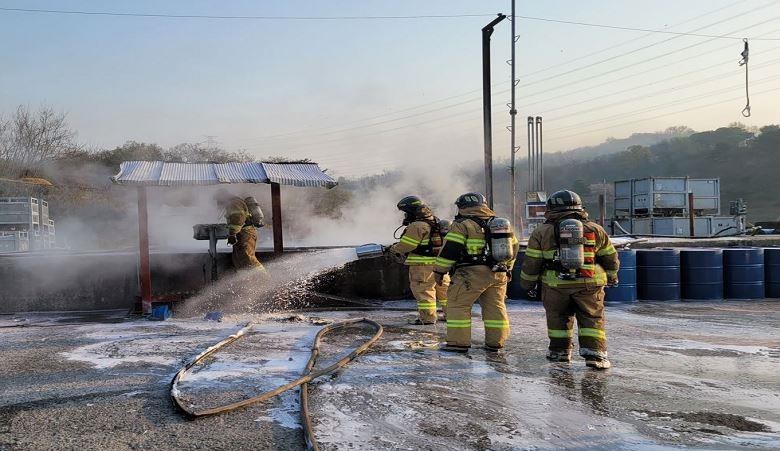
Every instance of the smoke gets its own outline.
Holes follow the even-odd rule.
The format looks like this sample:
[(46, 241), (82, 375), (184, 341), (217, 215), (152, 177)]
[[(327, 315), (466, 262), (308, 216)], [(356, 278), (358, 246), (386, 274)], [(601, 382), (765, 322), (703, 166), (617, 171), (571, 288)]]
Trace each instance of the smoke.
[(341, 217), (335, 218), (314, 215), (312, 204), (298, 206), (286, 211), (285, 222), (293, 221), (298, 226), (294, 231), (293, 240), (297, 245), (308, 246), (356, 245), (372, 242), (383, 244), (393, 243), (393, 233), (403, 220), (403, 213), (396, 208), (397, 202), (406, 195), (417, 195), (423, 198), (431, 207), (438, 218), (452, 218), (456, 212), (454, 201), (462, 193), (475, 190), (474, 182), (458, 171), (439, 172), (428, 168), (417, 167), (410, 170), (381, 176), (376, 179), (376, 184), (369, 187), (353, 187), (351, 200), (341, 208)]

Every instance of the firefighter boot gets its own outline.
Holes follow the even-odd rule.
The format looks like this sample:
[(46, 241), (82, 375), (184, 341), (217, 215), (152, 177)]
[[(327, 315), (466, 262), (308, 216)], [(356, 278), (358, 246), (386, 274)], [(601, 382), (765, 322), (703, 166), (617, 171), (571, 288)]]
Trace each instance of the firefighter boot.
[(571, 349), (568, 350), (548, 350), (546, 357), (548, 361), (549, 360), (555, 362), (571, 362)]
[(586, 366), (596, 369), (603, 370), (611, 368), (611, 362), (605, 358), (601, 358), (593, 356), (587, 356), (586, 359)]

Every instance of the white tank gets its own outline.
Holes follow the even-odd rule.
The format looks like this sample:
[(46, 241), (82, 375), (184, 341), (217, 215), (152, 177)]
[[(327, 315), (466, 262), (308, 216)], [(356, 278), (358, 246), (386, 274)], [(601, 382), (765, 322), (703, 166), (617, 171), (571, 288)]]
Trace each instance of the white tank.
[(510, 221), (504, 218), (494, 218), (488, 224), (491, 238), (489, 243), (493, 259), (497, 262), (501, 263), (505, 263), (514, 259), (513, 232)]

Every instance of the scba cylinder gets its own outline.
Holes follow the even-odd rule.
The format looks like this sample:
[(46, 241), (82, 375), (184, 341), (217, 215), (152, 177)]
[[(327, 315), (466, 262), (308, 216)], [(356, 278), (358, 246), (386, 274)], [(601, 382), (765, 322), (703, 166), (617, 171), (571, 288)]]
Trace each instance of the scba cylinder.
[(583, 267), (585, 258), (584, 243), (584, 227), (581, 221), (574, 219), (567, 219), (560, 221), (558, 226), (559, 238), (559, 258), (562, 269), (567, 273), (576, 274), (577, 270)]
[(514, 259), (513, 233), (510, 221), (504, 218), (495, 218), (489, 222), (490, 236), (490, 247), (493, 259), (499, 262), (505, 263)]

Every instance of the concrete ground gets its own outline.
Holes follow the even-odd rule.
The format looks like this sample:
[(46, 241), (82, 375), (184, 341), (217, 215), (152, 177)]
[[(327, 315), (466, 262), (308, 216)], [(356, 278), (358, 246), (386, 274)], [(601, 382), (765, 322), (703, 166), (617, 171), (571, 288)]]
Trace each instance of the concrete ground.
[[(579, 358), (571, 364), (550, 364), (544, 358), (546, 335), (543, 309), (536, 303), (511, 303), (512, 335), (504, 358), (489, 358), (480, 348), (483, 330), (475, 317), (474, 350), (467, 356), (438, 353), (434, 348), (445, 327), (406, 325), (412, 314), (398, 311), (328, 312), (231, 317), (220, 323), (178, 318), (164, 322), (129, 319), (120, 314), (0, 317), (0, 449), (301, 449), (304, 445), (298, 417), (299, 408), (295, 389), (269, 402), (219, 416), (192, 420), (182, 417), (169, 400), (169, 382), (179, 366), (197, 353), (242, 327), (246, 321), (256, 321), (255, 331), (196, 368), (181, 386), (184, 398), (202, 407), (251, 396), (295, 378), (306, 363), (318, 317), (333, 320), (366, 315), (386, 326), (380, 342), (343, 371), (311, 385), (311, 407), (316, 435), (323, 449), (494, 449), (609, 448), (650, 449), (691, 447), (713, 449), (780, 448), (780, 301), (701, 303), (648, 303), (608, 307), (608, 334), (614, 368), (603, 373), (587, 369)], [(328, 339), (323, 346), (323, 364), (334, 359), (368, 332), (357, 327), (354, 334), (340, 334)]]

